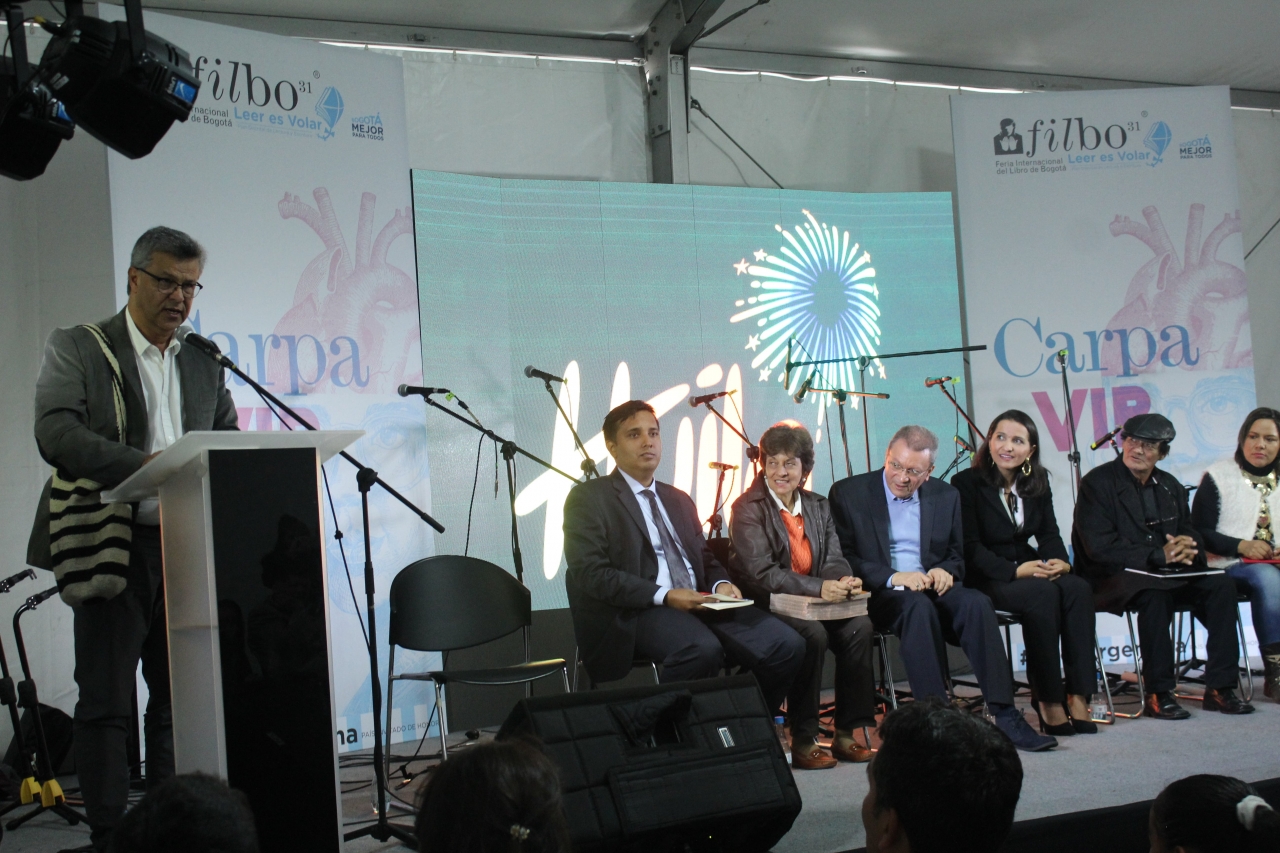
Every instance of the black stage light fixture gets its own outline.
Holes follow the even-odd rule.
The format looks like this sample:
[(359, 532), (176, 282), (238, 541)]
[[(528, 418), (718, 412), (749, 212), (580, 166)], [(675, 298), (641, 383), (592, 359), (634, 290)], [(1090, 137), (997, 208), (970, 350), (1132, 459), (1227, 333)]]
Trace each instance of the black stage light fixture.
[(144, 30), (140, 0), (124, 0), (126, 21), (112, 22), (84, 16), (82, 0), (67, 0), (65, 23), (44, 25), (54, 36), (43, 55), (37, 77), (65, 105), (66, 111), (78, 126), (123, 155), (135, 159), (148, 155), (176, 120), (187, 121), (200, 85), (187, 53), (166, 40)]
[(62, 141), (74, 135), (74, 125), (59, 101), (52, 97), (47, 88), (35, 81), (28, 61), (22, 10), (20, 6), (9, 6), (6, 11), (11, 58), (0, 60), (0, 175), (18, 180), (28, 180), (41, 175)]

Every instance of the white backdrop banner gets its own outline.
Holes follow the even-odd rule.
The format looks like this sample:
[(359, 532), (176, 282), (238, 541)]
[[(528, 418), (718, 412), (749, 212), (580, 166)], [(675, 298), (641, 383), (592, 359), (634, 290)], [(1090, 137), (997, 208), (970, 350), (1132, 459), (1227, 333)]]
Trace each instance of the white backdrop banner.
[[(1028, 412), (1039, 424), (1042, 459), (1053, 475), (1056, 512), (1066, 537), (1072, 516), (1072, 483), (1068, 462), (1070, 432), (1057, 353), (1066, 350), (1066, 372), (1085, 472), (1115, 456), (1110, 446), (1091, 452), (1087, 446), (1132, 415), (1151, 411), (1168, 415), (1178, 430), (1170, 455), (1162, 464), (1188, 485), (1197, 485), (1207, 465), (1233, 454), (1239, 424), (1256, 403), (1233, 132), (1228, 88), (1210, 87), (1024, 95), (964, 95), (951, 97), (969, 342), (990, 347), (971, 358), (976, 419), (983, 428), (1000, 412), (1013, 407)], [(1128, 653), (1121, 621), (1100, 616), (1099, 629), (1104, 647), (1114, 660)]]
[[(162, 223), (188, 232), (205, 245), (209, 255), (191, 322), (245, 370), (322, 429), (360, 428), (368, 434), (349, 450), (427, 512), (431, 511), (423, 406), (394, 395), (399, 383), (421, 384), (421, 356), (401, 59), (386, 54), (346, 49), (150, 13), (146, 27), (188, 51), (203, 83), (189, 122), (175, 125), (150, 156), (134, 162), (111, 152), (109, 166), (118, 298), (123, 305), (131, 245), (146, 228)], [(363, 613), (363, 540), (354, 468), (336, 457), (325, 466), (354, 581), (354, 602), (327, 498), (323, 509), (329, 526), (326, 558), (334, 656), (335, 734), (342, 750), (373, 746), (368, 660), (356, 609)], [(386, 594), (395, 571), (432, 552), (432, 537), (424, 524), (377, 487), (370, 493), (373, 558), (377, 581), (380, 643), (385, 644)], [(392, 740), (415, 738), (426, 728), (431, 702), (426, 693), (407, 687), (397, 693)], [(280, 429), (274, 417), (248, 386), (236, 378), (231, 383), (242, 429)], [(116, 7), (103, 7), (104, 16), (121, 16)], [(426, 662), (402, 656), (404, 666)]]

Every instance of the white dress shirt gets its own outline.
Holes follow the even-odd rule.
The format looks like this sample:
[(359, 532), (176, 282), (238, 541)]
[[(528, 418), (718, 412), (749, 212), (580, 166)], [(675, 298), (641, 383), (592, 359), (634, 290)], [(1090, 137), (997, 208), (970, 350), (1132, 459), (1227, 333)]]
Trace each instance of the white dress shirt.
[[(185, 325), (178, 330), (163, 353), (141, 333), (128, 310), (125, 310), (126, 323), (135, 353), (147, 412), (147, 437), (146, 452), (150, 454), (163, 450), (175, 443), (183, 435), (182, 416), (181, 384), (175, 359), (182, 346), (181, 339), (192, 328)], [(140, 501), (136, 519), (139, 524), (158, 525), (160, 521), (158, 498)]]
[[(677, 546), (681, 551), (680, 556), (691, 579), (696, 580), (691, 564), (684, 552), (675, 527), (672, 523), (668, 512), (656, 488), (656, 480), (649, 486), (645, 486), (619, 468), (618, 473), (622, 476), (635, 495), (646, 523), (647, 531), (652, 546), (657, 556), (658, 574), (656, 581), (659, 587), (653, 599), (655, 605), (662, 605), (667, 593), (673, 588), (667, 558), (663, 551), (659, 531), (652, 516), (649, 500), (640, 493), (646, 490), (652, 491), (663, 519)], [(716, 584), (717, 588), (727, 581), (721, 581)]]
[(795, 495), (794, 509), (788, 509), (782, 499), (771, 489), (766, 486), (766, 489), (777, 505), (781, 510), (795, 517), (801, 517), (803, 502), (798, 492)]
[(1007, 500), (1007, 494), (1002, 488), (999, 493), (1007, 515), (1009, 515), (1015, 526), (1019, 531), (1023, 527), (1024, 521), (1024, 502), (1019, 494), (1015, 483), (1010, 487), (1010, 491), (1018, 498), (1016, 513), (1010, 513)]

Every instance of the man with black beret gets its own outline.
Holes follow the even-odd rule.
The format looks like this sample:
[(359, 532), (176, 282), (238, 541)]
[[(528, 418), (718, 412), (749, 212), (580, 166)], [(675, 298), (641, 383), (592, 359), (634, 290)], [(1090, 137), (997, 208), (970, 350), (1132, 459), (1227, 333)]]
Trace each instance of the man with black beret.
[(1117, 614), (1136, 611), (1145, 691), (1144, 715), (1162, 719), (1184, 719), (1191, 715), (1175, 701), (1175, 655), (1170, 629), (1176, 607), (1190, 605), (1208, 631), (1203, 710), (1245, 715), (1255, 709), (1235, 694), (1239, 653), (1236, 630), (1237, 604), (1234, 582), (1222, 572), (1209, 573), (1200, 536), (1191, 523), (1186, 488), (1171, 474), (1155, 466), (1167, 455), (1176, 430), (1165, 416), (1152, 413), (1131, 417), (1123, 426), (1122, 457), (1091, 470), (1082, 480), (1072, 536), (1077, 570), (1094, 585), (1097, 609)]

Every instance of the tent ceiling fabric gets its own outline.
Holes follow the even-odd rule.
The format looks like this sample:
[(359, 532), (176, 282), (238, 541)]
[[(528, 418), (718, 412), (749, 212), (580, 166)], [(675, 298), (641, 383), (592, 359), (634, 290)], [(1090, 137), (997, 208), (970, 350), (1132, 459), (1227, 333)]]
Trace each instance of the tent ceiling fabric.
[[(1169, 84), (1225, 84), (1241, 89), (1280, 92), (1280, 20), (1274, 0), (1232, 0), (1211, 4), (1190, 0), (1168, 0), (1159, 4), (1118, 3), (1113, 0), (1081, 0), (1069, 5), (1056, 0), (990, 0), (984, 3), (957, 3), (952, 0), (899, 0), (895, 3), (856, 3), (849, 0), (772, 0), (705, 40), (700, 46), (761, 52), (834, 57)], [(145, 5), (158, 9), (227, 13), (509, 33), (625, 39), (637, 37), (662, 5), (662, 0), (382, 0), (161, 0)], [(712, 20), (712, 24), (750, 4), (751, 0), (728, 0)]]

